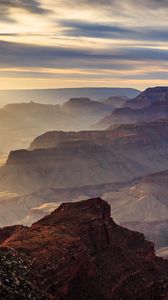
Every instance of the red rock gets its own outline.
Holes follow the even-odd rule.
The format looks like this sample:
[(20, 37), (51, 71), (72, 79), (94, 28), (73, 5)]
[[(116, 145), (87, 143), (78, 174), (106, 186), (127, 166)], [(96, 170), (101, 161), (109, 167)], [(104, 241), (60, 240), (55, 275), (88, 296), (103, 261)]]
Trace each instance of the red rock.
[(76, 203), (69, 203), (63, 204), (50, 215), (37, 222), (24, 232), (18, 232), (2, 243), (2, 246), (11, 247), (28, 256), (32, 262), (32, 278), (39, 288), (44, 291), (44, 299), (67, 300), (87, 299), (96, 300), (158, 300), (168, 299), (168, 263), (155, 256), (153, 244), (145, 240), (142, 234), (130, 231), (119, 226), (114, 223), (110, 216), (110, 206), (104, 201), (98, 198)]

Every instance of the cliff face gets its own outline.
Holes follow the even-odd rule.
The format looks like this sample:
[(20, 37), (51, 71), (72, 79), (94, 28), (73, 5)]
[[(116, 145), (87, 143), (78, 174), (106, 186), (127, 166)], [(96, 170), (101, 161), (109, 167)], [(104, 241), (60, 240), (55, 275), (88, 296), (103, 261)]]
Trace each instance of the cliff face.
[[(0, 190), (13, 192), (21, 194), (33, 192), (43, 188), (69, 188), (80, 187), (90, 185), (97, 185), (118, 182), (126, 182), (140, 176), (168, 169), (167, 155), (168, 151), (168, 123), (163, 121), (154, 123), (133, 125), (135, 124), (125, 125), (121, 126), (113, 130), (101, 131), (72, 132), (68, 133), (60, 132), (50, 132), (36, 139), (30, 147), (35, 149), (31, 151), (25, 150), (15, 151), (11, 152), (6, 164), (0, 171)], [(37, 149), (42, 147), (45, 149)]]
[(155, 102), (159, 101), (163, 101), (168, 100), (168, 88), (166, 87), (157, 87), (153, 88), (149, 88), (147, 89), (143, 92), (139, 94), (136, 98), (129, 100), (126, 101), (123, 106), (132, 108), (133, 109), (137, 109), (148, 106), (152, 103)]
[(31, 150), (40, 149), (44, 149), (57, 147), (61, 143), (73, 141), (80, 144), (80, 142), (85, 141), (91, 142), (98, 145), (104, 145), (108, 147), (114, 143), (120, 145), (124, 145), (126, 146), (131, 144), (135, 146), (140, 145), (154, 143), (160, 143), (167, 142), (168, 138), (168, 120), (157, 120), (159, 121), (144, 123), (119, 125), (115, 128), (112, 126), (105, 131), (87, 131), (71, 132), (55, 131), (47, 132), (40, 136), (34, 139), (31, 144), (29, 149)]
[(121, 223), (121, 225), (131, 230), (136, 230), (136, 231), (144, 233), (145, 237), (149, 240), (155, 243), (155, 249), (161, 253), (161, 249), (162, 249), (168, 246), (168, 219), (163, 219), (165, 220), (148, 221), (134, 222)]
[(168, 87), (162, 88), (154, 88), (148, 89), (142, 93), (136, 98), (125, 103), (124, 107), (116, 109), (110, 114), (106, 116), (96, 124), (92, 126), (92, 129), (106, 129), (112, 125), (132, 123), (146, 122), (150, 122), (155, 121), (161, 119), (168, 119), (167, 107), (168, 109)]
[(23, 253), (32, 263), (32, 274), (30, 278), (35, 282), (37, 287), (44, 292), (43, 299), (72, 300), (79, 298), (83, 300), (89, 299), (96, 300), (152, 300), (166, 300), (168, 296), (168, 263), (155, 256), (153, 246), (150, 242), (145, 241), (142, 234), (130, 231), (119, 226), (114, 223), (110, 216), (110, 206), (104, 201), (99, 198), (95, 198), (81, 202), (63, 204), (50, 215), (37, 222), (23, 232), (15, 232), (1, 244), (5, 247), (11, 247), (18, 251), (18, 253)]
[(113, 213), (113, 217), (116, 222), (132, 230), (143, 232), (146, 238), (151, 241), (155, 243), (155, 249), (159, 249), (168, 246), (168, 200), (168, 191), (167, 187), (168, 177), (168, 171), (165, 171), (147, 175), (142, 178), (137, 179), (137, 181), (127, 185), (115, 190), (114, 189), (108, 192), (106, 192), (102, 195), (103, 199), (107, 200), (111, 206)]
[(117, 109), (113, 112), (107, 116), (106, 116), (99, 122), (93, 126), (91, 127), (94, 129), (98, 129), (102, 130), (103, 129), (107, 129), (112, 126), (116, 125), (125, 124), (132, 124), (144, 122), (149, 123), (147, 122), (152, 122), (157, 121), (163, 119), (163, 120), (167, 120), (168, 116), (168, 100), (166, 100), (162, 102), (155, 102), (153, 103), (149, 106), (139, 109), (134, 109), (126, 107)]
[[(168, 176), (168, 171), (151, 174), (138, 179), (137, 178), (137, 182), (129, 184), (124, 187), (124, 186), (110, 192), (106, 192), (103, 196), (111, 205), (113, 212), (113, 216), (116, 222), (123, 223), (123, 222), (127, 223), (134, 222), (134, 227), (137, 221), (137, 230), (141, 232), (140, 227), (144, 233), (149, 233), (146, 237), (152, 236), (150, 232), (153, 230), (153, 236), (152, 240), (154, 241), (158, 240), (157, 247), (159, 247), (159, 240), (158, 238), (160, 234), (161, 240), (164, 235), (165, 237), (165, 243), (168, 243), (167, 234), (167, 230), (168, 226), (167, 222), (168, 210), (168, 192), (167, 188)], [(140, 226), (144, 223), (144, 227)], [(160, 233), (158, 232), (160, 229)]]

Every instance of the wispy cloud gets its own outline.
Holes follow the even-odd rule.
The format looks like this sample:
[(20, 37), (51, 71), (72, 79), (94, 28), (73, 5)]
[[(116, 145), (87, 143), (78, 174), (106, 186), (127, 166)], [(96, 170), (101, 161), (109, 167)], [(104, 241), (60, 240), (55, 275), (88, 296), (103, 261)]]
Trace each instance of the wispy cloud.
[(30, 13), (35, 14), (44, 14), (48, 12), (48, 10), (43, 8), (42, 9), (41, 3), (37, 0), (0, 0), (0, 17), (2, 22), (2, 20), (9, 21), (13, 21), (12, 13), (12, 9), (22, 9)]
[(119, 0), (121, 1), (115, 0), (91, 0), (93, 1), (87, 0), (74, 0), (73, 2), (70, 0), (61, 0), (67, 5), (74, 5), (78, 4), (93, 6), (91, 5), (98, 6), (108, 6), (106, 7), (117, 5), (122, 5), (123, 3), (126, 5), (131, 5), (136, 7), (138, 4), (138, 6), (140, 5), (145, 7), (149, 7), (153, 9), (158, 8), (160, 9), (162, 7), (168, 7), (168, 3), (167, 0), (140, 0), (142, 1), (136, 0)]
[[(36, 79), (39, 80), (51, 79), (57, 83), (61, 79), (61, 84), (66, 85), (67, 79), (73, 85), (80, 82), (85, 85), (94, 80), (95, 83), (104, 85), (106, 78), (108, 85), (111, 77), (112, 82), (118, 81), (118, 86), (124, 80), (132, 80), (133, 84), (136, 80), (136, 87), (144, 81), (145, 86), (147, 81), (156, 81), (163, 80), (165, 84), (167, 74), (166, 72), (168, 57), (168, 43), (167, 16), (168, 0), (93, 0), (0, 0), (0, 74), (1, 78), (9, 78), (9, 86), (12, 78), (19, 83), (23, 78), (25, 83), (28, 77), (35, 84)], [(102, 83), (99, 82), (102, 75)]]
[(165, 28), (159, 30), (159, 29), (152, 28), (154, 29), (149, 28), (145, 29), (141, 27), (137, 27), (131, 28), (115, 26), (102, 24), (100, 23), (94, 23), (75, 21), (72, 20), (68, 21), (65, 20), (60, 22), (60, 25), (64, 28), (64, 32), (66, 35), (80, 37), (90, 37), (107, 38), (122, 39), (143, 40), (141, 41), (146, 40), (151, 41), (149, 40), (160, 41), (168, 41), (168, 30)]

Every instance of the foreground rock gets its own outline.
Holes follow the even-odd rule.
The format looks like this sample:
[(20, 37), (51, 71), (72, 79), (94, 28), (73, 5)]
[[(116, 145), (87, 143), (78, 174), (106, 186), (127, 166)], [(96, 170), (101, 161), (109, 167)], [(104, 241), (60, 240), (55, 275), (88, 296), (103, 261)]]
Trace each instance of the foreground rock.
[(33, 224), (29, 229), (25, 228), (24, 231), (16, 231), (1, 243), (3, 247), (11, 247), (23, 254), (32, 261), (32, 273), (31, 278), (44, 293), (43, 299), (64, 300), (88, 299), (97, 300), (152, 300), (164, 300), (168, 299), (168, 262), (156, 257), (154, 253), (153, 244), (144, 240), (143, 235), (139, 233), (133, 232), (116, 225), (110, 216), (110, 206), (104, 201), (99, 198), (97, 198), (81, 202), (63, 204), (56, 210), (52, 214)]
[(1, 248), (0, 251), (0, 299), (5, 300), (36, 300), (40, 299), (40, 292), (36, 290), (36, 289), (30, 279), (30, 272), (31, 268), (30, 264), (26, 258), (20, 254), (19, 254), (14, 250), (13, 249)]

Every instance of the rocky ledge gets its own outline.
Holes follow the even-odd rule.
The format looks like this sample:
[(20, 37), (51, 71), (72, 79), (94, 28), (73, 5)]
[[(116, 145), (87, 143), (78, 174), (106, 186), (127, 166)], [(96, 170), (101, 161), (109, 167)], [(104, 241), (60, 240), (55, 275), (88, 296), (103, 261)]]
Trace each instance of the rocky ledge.
[[(1, 247), (12, 248), (20, 255), (24, 255), (27, 260), (31, 262), (30, 280), (34, 283), (37, 288), (43, 291), (43, 296), (38, 299), (67, 300), (87, 299), (94, 300), (164, 300), (168, 299), (168, 262), (155, 256), (153, 244), (145, 240), (142, 234), (125, 229), (115, 224), (111, 217), (110, 206), (100, 198), (96, 198), (80, 202), (63, 204), (50, 215), (33, 224), (30, 228), (19, 228), (19, 230), (11, 230), (11, 236), (9, 228), (6, 240), (2, 239)], [(21, 299), (14, 297), (10, 299)]]

